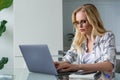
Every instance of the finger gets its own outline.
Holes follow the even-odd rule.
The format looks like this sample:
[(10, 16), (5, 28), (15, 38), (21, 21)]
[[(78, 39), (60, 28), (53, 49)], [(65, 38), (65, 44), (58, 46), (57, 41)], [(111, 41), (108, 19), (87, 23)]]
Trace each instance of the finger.
[(70, 68), (66, 65), (61, 65), (63, 64), (59, 65), (57, 69), (60, 70)]
[(61, 70), (62, 68), (63, 67), (59, 65), (58, 67), (57, 65), (57, 70)]
[(60, 70), (63, 72), (70, 71), (72, 70), (69, 68), (65, 68)]
[(63, 64), (59, 64), (59, 67), (58, 65), (57, 70), (60, 70), (67, 67)]
[(57, 66), (59, 65), (59, 62), (54, 62), (54, 65)]
[(54, 62), (54, 64), (56, 68), (57, 69), (59, 65), (59, 62)]
[(58, 62), (54, 62), (55, 65), (58, 65), (60, 63)]

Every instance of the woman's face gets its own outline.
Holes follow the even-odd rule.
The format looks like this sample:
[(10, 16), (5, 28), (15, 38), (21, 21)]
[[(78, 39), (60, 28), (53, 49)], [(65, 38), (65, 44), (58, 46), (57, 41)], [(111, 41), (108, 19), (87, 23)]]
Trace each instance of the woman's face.
[(92, 27), (89, 23), (85, 14), (86, 13), (82, 11), (78, 11), (80, 12), (77, 12), (76, 16), (76, 20), (75, 24), (77, 25), (77, 29), (80, 29), (78, 30), (82, 33), (80, 34), (86, 35), (90, 35), (92, 31)]

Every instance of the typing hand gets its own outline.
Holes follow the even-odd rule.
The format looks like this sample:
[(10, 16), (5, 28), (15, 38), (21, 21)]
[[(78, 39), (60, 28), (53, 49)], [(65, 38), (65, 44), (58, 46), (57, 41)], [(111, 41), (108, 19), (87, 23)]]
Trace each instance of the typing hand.
[(71, 64), (66, 62), (62, 62), (61, 64), (60, 62), (58, 67), (57, 65), (57, 70), (64, 72), (69, 71), (75, 71), (79, 70), (79, 66), (75, 64)]
[(60, 64), (60, 62), (54, 62), (54, 64), (56, 68), (57, 69)]

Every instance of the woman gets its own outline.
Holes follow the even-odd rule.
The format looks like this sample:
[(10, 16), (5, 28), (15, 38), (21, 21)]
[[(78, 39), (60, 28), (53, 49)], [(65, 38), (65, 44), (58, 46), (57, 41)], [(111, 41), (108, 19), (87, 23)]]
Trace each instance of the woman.
[(74, 11), (72, 15), (72, 21), (76, 30), (75, 36), (70, 50), (69, 49), (64, 57), (64, 61), (62, 62), (55, 62), (55, 65), (58, 70), (65, 71), (76, 71), (80, 70), (89, 71), (99, 71), (103, 73), (105, 75), (109, 73), (110, 78), (112, 79), (114, 71), (115, 71), (115, 38), (113, 33), (109, 31), (107, 31), (104, 27), (98, 11), (96, 7), (92, 4), (84, 4), (84, 5)]

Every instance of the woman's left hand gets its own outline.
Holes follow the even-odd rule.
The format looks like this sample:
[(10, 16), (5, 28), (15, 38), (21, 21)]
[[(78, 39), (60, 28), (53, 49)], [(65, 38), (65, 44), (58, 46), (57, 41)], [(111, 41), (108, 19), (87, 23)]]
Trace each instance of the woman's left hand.
[(67, 63), (61, 63), (57, 68), (57, 70), (59, 70), (63, 72), (66, 71), (78, 71), (79, 69), (79, 65), (75, 64), (71, 64), (66, 62)]

